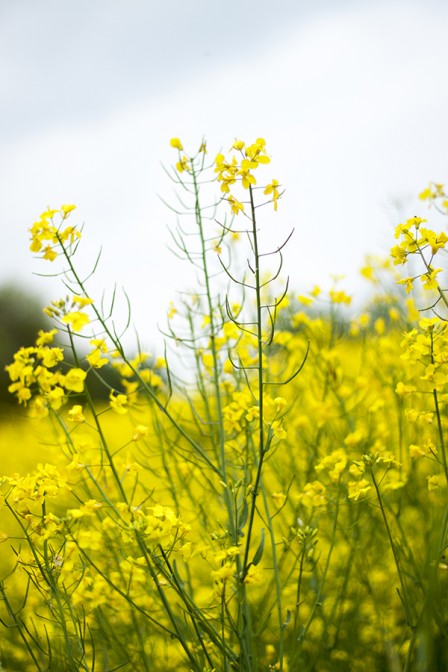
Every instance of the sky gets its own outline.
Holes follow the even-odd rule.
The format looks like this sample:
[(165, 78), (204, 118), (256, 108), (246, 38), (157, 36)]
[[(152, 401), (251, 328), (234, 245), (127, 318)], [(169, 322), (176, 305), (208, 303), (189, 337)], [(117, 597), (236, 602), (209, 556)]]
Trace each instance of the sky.
[(172, 187), (162, 169), (176, 159), (168, 141), (175, 135), (193, 151), (205, 137), (210, 155), (229, 148), (236, 137), (250, 142), (264, 136), (272, 161), (265, 179), (277, 178), (286, 189), (277, 213), (265, 221), (275, 246), (294, 228), (284, 259), (293, 289), (302, 292), (329, 281), (330, 274), (346, 275), (345, 289), (363, 294), (359, 271), (366, 253), (386, 254), (393, 243), (393, 227), (404, 218), (426, 211), (416, 197), (429, 181), (445, 182), (448, 154), (446, 69), (448, 64), (448, 3), (442, 1), (280, 0), (213, 1), (91, 0), (65, 1), (3, 0), (0, 6), (0, 227), (0, 284), (11, 282), (32, 289), (45, 303), (65, 293), (58, 280), (34, 275), (53, 270), (29, 253), (28, 229), (44, 209), (76, 202), (75, 221), (85, 224), (80, 263), (88, 267), (101, 247), (103, 256), (90, 288), (95, 296), (124, 286), (133, 308), (132, 319), (144, 343), (158, 343), (157, 324), (164, 325), (168, 305), (187, 284), (187, 268), (169, 253), (169, 230), (176, 222), (159, 198), (172, 199)]

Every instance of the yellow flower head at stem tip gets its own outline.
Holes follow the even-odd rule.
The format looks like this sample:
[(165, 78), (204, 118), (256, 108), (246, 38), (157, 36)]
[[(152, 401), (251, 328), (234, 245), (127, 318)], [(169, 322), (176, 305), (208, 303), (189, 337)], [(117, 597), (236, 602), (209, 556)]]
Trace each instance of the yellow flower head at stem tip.
[(170, 145), (171, 147), (179, 150), (179, 151), (183, 151), (183, 146), (179, 138), (175, 137), (172, 137), (170, 141)]

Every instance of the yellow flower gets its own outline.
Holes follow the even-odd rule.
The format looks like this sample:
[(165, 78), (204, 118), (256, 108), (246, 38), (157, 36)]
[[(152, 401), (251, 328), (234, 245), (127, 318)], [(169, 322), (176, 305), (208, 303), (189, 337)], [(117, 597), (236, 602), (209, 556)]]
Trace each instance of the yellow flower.
[(221, 550), (215, 553), (214, 558), (217, 563), (222, 562), (233, 558), (240, 554), (240, 548), (237, 546), (231, 546)]
[(368, 280), (369, 280), (375, 283), (377, 282), (375, 277), (375, 273), (374, 269), (371, 265), (367, 265), (363, 267), (362, 267), (360, 271), (361, 275)]
[(350, 305), (351, 301), (351, 297), (346, 294), (343, 290), (338, 291), (336, 290), (330, 290), (329, 294), (331, 302), (335, 304), (342, 304)]
[(286, 430), (284, 430), (281, 424), (281, 420), (274, 420), (274, 421), (271, 426), (272, 433), (273, 433), (276, 439), (286, 439), (287, 434)]
[(430, 267), (429, 271), (421, 276), (420, 277), (424, 290), (432, 290), (434, 291), (438, 289), (438, 282), (436, 276), (443, 270), (442, 268), (434, 269)]
[(23, 403), (25, 406), (27, 401), (31, 399), (31, 392), (22, 382), (18, 382), (13, 384), (8, 387), (8, 391), (11, 393), (16, 393), (19, 403)]
[(101, 350), (99, 348), (95, 348), (92, 352), (87, 355), (86, 358), (90, 365), (94, 368), (101, 368), (108, 364), (108, 359), (102, 358), (101, 354)]
[(100, 368), (108, 363), (108, 358), (102, 358), (101, 355), (108, 352), (108, 348), (104, 339), (91, 339), (89, 344), (95, 347), (92, 352), (87, 355), (86, 358), (90, 365), (95, 368)]
[(133, 441), (137, 441), (147, 436), (149, 429), (148, 427), (142, 424), (140, 424), (135, 427), (135, 431), (133, 436), (132, 439)]
[[(80, 461), (80, 455), (76, 453), (72, 456), (72, 461), (67, 465), (66, 469), (69, 471), (80, 471), (84, 469), (86, 465)], [(79, 417), (82, 418), (81, 422), (85, 421), (84, 417), (82, 413), (82, 409), (80, 406), (81, 410)], [(78, 414), (74, 412), (74, 418), (76, 418)], [(76, 408), (75, 405), (72, 410)], [(73, 421), (78, 421), (74, 419)]]
[(50, 407), (55, 410), (59, 410), (61, 407), (65, 399), (65, 394), (64, 390), (60, 387), (56, 386), (48, 393), (47, 398)]
[(47, 260), (54, 261), (57, 257), (58, 256), (51, 246), (48, 246), (44, 249), (44, 253), (42, 257), (43, 258)]
[(249, 569), (243, 581), (247, 584), (257, 583), (261, 583), (262, 580), (260, 567), (252, 564), (249, 568)]
[(394, 260), (394, 265), (405, 264), (407, 260), (407, 252), (405, 248), (407, 244), (402, 243), (391, 248), (391, 255)]
[(79, 393), (83, 392), (84, 388), (84, 381), (86, 377), (87, 373), (79, 368), (72, 368), (63, 378), (62, 384), (67, 390)]
[(62, 322), (70, 326), (73, 331), (77, 332), (82, 330), (82, 328), (90, 322), (89, 318), (86, 314), (79, 311), (70, 312), (62, 318)]
[(434, 443), (428, 438), (423, 445), (410, 444), (409, 449), (410, 456), (415, 458), (425, 456), (433, 456), (437, 455), (437, 449)]
[(371, 486), (366, 479), (362, 479), (359, 481), (350, 481), (348, 484), (348, 498), (357, 501), (360, 499), (364, 499), (371, 488)]
[(242, 151), (243, 150), (245, 145), (244, 141), (240, 140), (235, 140), (235, 141), (232, 146), (231, 149), (234, 149), (238, 151)]
[(49, 368), (56, 366), (58, 362), (63, 361), (64, 357), (62, 348), (48, 348), (46, 347), (39, 350), (38, 355), (41, 360), (44, 367)]
[(253, 405), (255, 406), (250, 407), (247, 412), (245, 416), (247, 422), (251, 422), (259, 418), (260, 411), (259, 406)]
[(64, 214), (64, 216), (66, 216), (75, 209), (76, 209), (76, 205), (72, 204), (66, 204), (61, 206), (61, 209)]
[(126, 407), (128, 403), (128, 399), (126, 395), (122, 394), (117, 394), (116, 397), (112, 391), (109, 398), (110, 400), (110, 406), (116, 413), (121, 414), (126, 414), (128, 409)]
[(439, 249), (444, 249), (446, 244), (448, 241), (448, 236), (443, 232), (437, 234), (433, 231), (425, 228), (421, 228), (420, 232), (423, 237), (425, 242), (430, 245), (432, 254), (435, 255)]
[(38, 333), (38, 337), (36, 340), (36, 346), (38, 347), (51, 344), (52, 343), (54, 339), (54, 335), (58, 333), (58, 329), (54, 329), (47, 332), (40, 330)]
[(213, 370), (214, 359), (212, 353), (202, 353), (202, 361), (206, 369), (210, 372)]
[(73, 299), (73, 303), (78, 305), (81, 309), (82, 308), (93, 303), (93, 299), (87, 297), (79, 296), (74, 296)]
[(287, 402), (285, 398), (283, 397), (279, 396), (274, 398), (274, 403), (277, 414), (278, 413), (285, 409), (287, 406)]
[(193, 551), (192, 544), (191, 542), (185, 542), (182, 547), (178, 549), (178, 551), (184, 561), (187, 562), (191, 556)]
[(436, 195), (432, 189), (430, 188), (432, 187), (428, 187), (422, 191), (419, 195), (419, 199), (423, 200), (427, 200), (434, 199)]
[(59, 237), (60, 241), (57, 241), (63, 243), (68, 241), (71, 246), (77, 239), (81, 238), (81, 233), (73, 226), (69, 226), (59, 233)]
[(284, 503), (286, 499), (286, 495), (282, 492), (272, 492), (272, 497), (274, 501), (276, 506), (279, 507), (283, 506)]
[(229, 195), (227, 199), (231, 207), (233, 214), (238, 215), (240, 211), (244, 213), (244, 205), (239, 201), (235, 198), (233, 196)]
[(36, 237), (37, 238), (33, 238), (29, 248), (31, 252), (39, 252), (42, 248), (42, 244), (41, 240)]
[(328, 471), (329, 477), (333, 482), (337, 482), (340, 476), (345, 469), (347, 462), (347, 456), (344, 449), (340, 448), (335, 450), (330, 454), (321, 459), (315, 468), (317, 472)]
[(81, 405), (74, 405), (68, 412), (68, 419), (73, 422), (81, 423), (85, 422), (85, 417), (83, 414), (83, 410)]
[(278, 189), (279, 185), (278, 181), (274, 179), (271, 183), (267, 185), (264, 191), (265, 196), (266, 195), (272, 195), (272, 201), (274, 206), (274, 210), (277, 211), (278, 206), (277, 202), (280, 196)]
[(325, 486), (320, 481), (312, 481), (314, 482), (306, 483), (299, 497), (301, 503), (308, 508), (318, 508), (325, 507), (327, 503), (326, 490)]
[(347, 435), (344, 440), (344, 444), (349, 447), (355, 446), (364, 441), (367, 437), (366, 431), (361, 427)]
[(380, 317), (375, 320), (374, 324), (374, 328), (377, 334), (380, 335), (384, 335), (386, 328), (386, 326), (384, 318)]
[(225, 582), (234, 575), (235, 571), (232, 565), (226, 564), (220, 568), (211, 572), (212, 577), (215, 579), (215, 582)]
[(187, 157), (184, 156), (180, 158), (179, 162), (176, 163), (176, 168), (179, 173), (181, 173), (185, 171), (189, 172), (190, 168)]
[(237, 174), (241, 177), (241, 180), (243, 188), (248, 189), (252, 185), (256, 185), (256, 178), (253, 176), (248, 167), (242, 167), (238, 172)]
[(173, 148), (180, 150), (178, 151), (183, 151), (183, 146), (179, 138), (175, 137), (170, 139), (170, 146)]
[(406, 293), (410, 293), (413, 288), (413, 282), (415, 278), (411, 277), (407, 277), (401, 279), (397, 281), (397, 284), (404, 285), (405, 285)]

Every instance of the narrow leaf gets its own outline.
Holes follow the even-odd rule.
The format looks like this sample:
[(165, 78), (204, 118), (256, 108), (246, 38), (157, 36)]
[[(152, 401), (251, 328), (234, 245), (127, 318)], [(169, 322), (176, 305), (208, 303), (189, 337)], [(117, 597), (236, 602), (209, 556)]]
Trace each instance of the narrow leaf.
[(254, 565), (258, 565), (262, 557), (264, 549), (264, 541), (265, 537), (264, 533), (264, 529), (262, 527), (261, 532), (261, 538), (260, 543), (252, 561), (253, 566)]

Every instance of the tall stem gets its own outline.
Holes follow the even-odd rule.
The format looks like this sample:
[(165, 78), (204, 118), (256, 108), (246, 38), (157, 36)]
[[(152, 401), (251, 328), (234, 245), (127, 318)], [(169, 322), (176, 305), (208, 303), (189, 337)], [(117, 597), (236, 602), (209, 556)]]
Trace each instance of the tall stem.
[(373, 468), (371, 470), (372, 479), (376, 493), (387, 534), (390, 546), (393, 554), (402, 592), (401, 599), (405, 610), (407, 621), (409, 626), (413, 628), (408, 593), (404, 580), (400, 560), (392, 535), (389, 523), (387, 517), (379, 487), (375, 476)]
[[(199, 187), (193, 159), (191, 162), (192, 168), (191, 172), (193, 180), (195, 200), (195, 216), (201, 243), (201, 257), (203, 276), (206, 292), (208, 315), (210, 322), (210, 344), (213, 361), (213, 385), (215, 398), (217, 407), (216, 410), (218, 420), (219, 466), (220, 475), (223, 482), (227, 485), (227, 465), (225, 447), (225, 433), (223, 424), (222, 401), (221, 386), (219, 376), (219, 361), (218, 352), (216, 344), (216, 334), (215, 313), (214, 309), (210, 283), (210, 276), (208, 268), (207, 253), (206, 243), (204, 234), (202, 212), (199, 194)], [(237, 532), (231, 494), (228, 487), (224, 487), (224, 498), (228, 515), (229, 533), (233, 544), (237, 543)]]
[(263, 346), (262, 313), (259, 258), (258, 239), (255, 210), (252, 187), (249, 186), (252, 226), (252, 239), (254, 258), (255, 292), (256, 296), (256, 317), (257, 339), (258, 383), (259, 426), (258, 437), (258, 459), (256, 476), (251, 495), (252, 499), (249, 516), (248, 529), (245, 550), (243, 565), (243, 580), (249, 570), (248, 560), (255, 516), (256, 506), (256, 502), (259, 492), (260, 484), (262, 476), (262, 470), (265, 453), (264, 422), (263, 371)]

